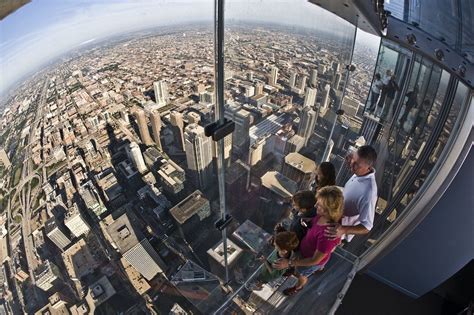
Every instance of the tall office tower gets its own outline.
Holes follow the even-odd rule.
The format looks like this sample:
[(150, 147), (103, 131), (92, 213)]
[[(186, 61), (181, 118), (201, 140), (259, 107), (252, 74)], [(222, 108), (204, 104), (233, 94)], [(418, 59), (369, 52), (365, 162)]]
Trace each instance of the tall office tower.
[(124, 110), (120, 112), (120, 116), (122, 120), (123, 121), (127, 124), (131, 123), (130, 122), (128, 114), (125, 110)]
[(381, 135), (381, 130), (383, 126), (380, 122), (378, 118), (372, 117), (368, 115), (364, 115), (363, 123), (362, 124), (359, 135), (364, 137), (368, 145), (373, 145)]
[(294, 88), (296, 84), (296, 81), (297, 75), (296, 71), (292, 71), (290, 76), (289, 83), (290, 88)]
[(300, 122), (297, 135), (298, 135), (304, 138), (304, 146), (306, 147), (311, 136), (313, 134), (316, 123), (317, 118), (317, 114), (311, 107), (307, 106), (302, 109), (300, 116)]
[(317, 85), (318, 73), (317, 69), (312, 69), (310, 79), (310, 83), (312, 87), (316, 87)]
[(261, 82), (257, 82), (255, 88), (255, 95), (259, 95), (263, 94), (263, 84)]
[(302, 137), (297, 135), (293, 135), (287, 142), (285, 148), (285, 154), (291, 153), (294, 152), (299, 152), (304, 146), (305, 139)]
[(127, 150), (128, 156), (131, 160), (134, 165), (139, 172), (142, 173), (146, 172), (147, 170), (142, 153), (137, 143), (133, 142), (131, 142), (128, 147)]
[(334, 73), (339, 73), (340, 71), (340, 63), (336, 61), (334, 61), (332, 66), (333, 66)]
[(145, 279), (150, 280), (154, 278), (159, 273), (164, 272), (161, 266), (165, 266), (163, 262), (148, 240), (141, 231), (143, 229), (137, 224), (138, 220), (133, 213), (126, 212), (107, 227), (107, 231), (116, 247), (128, 263), (134, 267)]
[(90, 229), (89, 225), (86, 222), (84, 218), (79, 211), (79, 210), (75, 204), (68, 210), (68, 211), (65, 218), (65, 224), (66, 226), (71, 232), (75, 237), (79, 237), (83, 235), (87, 235), (89, 233)]
[(232, 138), (233, 147), (239, 150), (244, 150), (248, 148), (249, 140), (249, 134), (251, 115), (248, 111), (241, 109), (236, 112), (233, 119), (235, 123), (235, 130), (233, 133), (233, 140)]
[(172, 129), (175, 141), (179, 149), (184, 150), (184, 136), (183, 138), (184, 127), (183, 114), (179, 112), (173, 110), (170, 114), (170, 122), (172, 126), (171, 130)]
[(87, 183), (82, 186), (80, 190), (80, 194), (88, 210), (93, 213), (96, 217), (100, 217), (101, 215), (107, 211), (107, 209), (101, 202), (99, 196), (98, 198), (98, 193), (91, 182), (92, 181), (88, 181)]
[(160, 141), (161, 128), (162, 124), (161, 123), (161, 118), (159, 112), (155, 110), (151, 113), (150, 118), (152, 127), (153, 135), (155, 142), (155, 143), (160, 150), (162, 150), (161, 139)]
[(312, 160), (298, 153), (294, 152), (289, 154), (285, 156), (284, 163), (282, 169), (282, 174), (297, 183), (299, 190), (305, 190), (309, 189), (310, 183), (314, 180), (316, 168), (316, 163)]
[(62, 227), (55, 217), (53, 217), (46, 221), (46, 222), (44, 226), (45, 229), (45, 233), (50, 240), (59, 248), (63, 251), (71, 242), (69, 238), (66, 235), (65, 229)]
[(6, 152), (3, 148), (0, 148), (0, 163), (2, 163), (5, 168), (8, 169), (11, 165), (11, 163)]
[(300, 87), (301, 91), (304, 91), (306, 87), (307, 76), (305, 75), (303, 75), (300, 80)]
[(166, 106), (168, 101), (168, 94), (166, 82), (165, 82), (161, 80), (160, 81), (154, 82), (153, 87), (154, 85), (155, 100), (158, 105), (158, 108)]
[(307, 88), (306, 90), (304, 102), (304, 107), (308, 106), (313, 107), (315, 103), (316, 99), (317, 91), (315, 88)]
[(253, 73), (252, 71), (251, 71), (247, 73), (247, 80), (251, 81), (252, 82), (254, 78)]
[(212, 152), (213, 144), (211, 138), (205, 136), (203, 127), (196, 124), (190, 124), (185, 129), (184, 137), (185, 141), (185, 150), (188, 168), (194, 173), (197, 183), (201, 189), (206, 189), (211, 183), (213, 178), (212, 157)]
[(272, 66), (271, 70), (271, 74), (269, 80), (269, 85), (276, 86), (277, 84), (278, 78), (278, 74), (279, 70), (276, 66)]
[(329, 101), (330, 85), (328, 84), (326, 84), (323, 93), (323, 97), (321, 105), (322, 110), (323, 109), (327, 109), (329, 106)]
[(326, 70), (326, 65), (325, 65), (321, 63), (321, 64), (318, 65), (318, 72), (322, 74), (325, 74)]
[(334, 89), (337, 90), (339, 89), (339, 87), (341, 79), (341, 75), (340, 73), (336, 73), (335, 77), (334, 78)]
[[(232, 134), (230, 134), (224, 137), (224, 165), (225, 167), (229, 167), (231, 162), (230, 159), (232, 147)], [(217, 152), (218, 142), (213, 142), (213, 157), (217, 159), (218, 157)]]
[(146, 145), (151, 145), (154, 143), (153, 142), (150, 135), (147, 123), (145, 112), (142, 110), (137, 110), (136, 113), (137, 124), (138, 124), (141, 141)]
[(47, 260), (42, 264), (34, 271), (35, 283), (39, 288), (46, 292), (52, 288), (58, 282), (62, 280), (61, 274), (58, 267), (54, 264), (48, 260)]
[(215, 102), (214, 92), (212, 91), (204, 91), (199, 94), (200, 99), (200, 103), (209, 104), (214, 104)]

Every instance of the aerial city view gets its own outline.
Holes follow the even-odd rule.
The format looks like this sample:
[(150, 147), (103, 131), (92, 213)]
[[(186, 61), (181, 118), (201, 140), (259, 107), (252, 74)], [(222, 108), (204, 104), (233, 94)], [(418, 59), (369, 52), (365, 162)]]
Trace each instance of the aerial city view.
[[(269, 242), (274, 226), (286, 216), (287, 202), (292, 195), (312, 185), (317, 164), (326, 159), (342, 170), (347, 147), (357, 143), (377, 51), (363, 41), (358, 41), (352, 63), (356, 68), (348, 83), (345, 76), (352, 43), (353, 29), (346, 34), (274, 23), (248, 23), (228, 22), (225, 32), (225, 117), (235, 122), (235, 131), (224, 139), (224, 166), (226, 174), (227, 209), (233, 219), (227, 227), (228, 284), (226, 280), (221, 232), (213, 225), (220, 217), (216, 143), (205, 135), (204, 127), (215, 120), (214, 34), (210, 23), (192, 23), (150, 28), (90, 42), (74, 47), (28, 74), (2, 94), (0, 113), (0, 235), (2, 314), (90, 314), (140, 313), (163, 314), (207, 314), (215, 311), (224, 303), (237, 314), (248, 312), (275, 289), (270, 285), (266, 288), (270, 293), (248, 290), (239, 295), (231, 296), (260, 266), (259, 255), (269, 254), (273, 248)], [(337, 173), (337, 183), (343, 183), (349, 174), (343, 170)], [(337, 105), (342, 97), (341, 108), (349, 115), (336, 116)], [(337, 120), (333, 139), (328, 142), (333, 121)]]

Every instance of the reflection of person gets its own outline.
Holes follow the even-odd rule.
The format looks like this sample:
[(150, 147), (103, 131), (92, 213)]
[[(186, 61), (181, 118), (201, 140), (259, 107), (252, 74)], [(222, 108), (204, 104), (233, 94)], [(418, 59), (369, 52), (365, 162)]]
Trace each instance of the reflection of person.
[(418, 103), (417, 97), (418, 98), (419, 87), (417, 84), (412, 91), (406, 94), (407, 100), (405, 104), (405, 109), (402, 115), (399, 120), (399, 124), (403, 127), (404, 124), (408, 115), (413, 108), (417, 107)]
[(375, 73), (375, 79), (372, 86), (371, 92), (371, 104), (368, 110), (370, 111), (374, 111), (375, 109), (376, 104), (380, 95), (381, 89), (383, 85), (382, 81), (381, 80), (381, 76), (378, 72), (376, 75)]
[(251, 288), (255, 290), (260, 290), (263, 288), (263, 284), (268, 283), (283, 276), (287, 272), (288, 268), (282, 269), (276, 269), (271, 265), (281, 258), (290, 259), (293, 257), (293, 251), (298, 247), (299, 241), (295, 233), (293, 232), (285, 232), (276, 233), (274, 240), (275, 251), (266, 259), (263, 255), (259, 259), (263, 262), (264, 266), (261, 272), (258, 276), (256, 280), (255, 286)]
[(324, 229), (327, 224), (339, 222), (342, 216), (342, 211), (344, 203), (342, 191), (335, 186), (327, 186), (317, 191), (317, 216), (313, 218), (310, 228), (300, 243), (299, 258), (284, 258), (278, 259), (274, 266), (275, 269), (283, 270), (289, 267), (296, 267), (296, 274), (298, 278), (298, 282), (295, 286), (288, 288), (282, 292), (286, 295), (292, 295), (298, 292), (306, 285), (308, 278), (315, 272), (323, 268), (329, 259), (331, 254), (340, 241), (340, 238), (332, 239), (327, 238), (324, 234)]
[(348, 160), (351, 170), (354, 174), (347, 182), (344, 187), (344, 215), (342, 219), (342, 224), (334, 224), (327, 227), (324, 234), (330, 238), (338, 238), (345, 235), (344, 240), (349, 241), (356, 235), (360, 235), (367, 234), (372, 229), (377, 199), (377, 187), (375, 177), (375, 171), (374, 167), (377, 157), (375, 149), (367, 145), (359, 148), (356, 152), (352, 153)]
[(385, 88), (386, 90), (386, 95), (381, 117), (384, 118), (391, 119), (391, 117), (393, 113), (393, 101), (395, 97), (397, 91), (399, 91), (399, 87), (396, 81), (395, 75), (391, 76), (389, 81)]
[(389, 69), (387, 69), (385, 74), (382, 80), (382, 84), (381, 93), (379, 100), (377, 104), (377, 107), (382, 108), (384, 104), (387, 94), (387, 88), (391, 78), (392, 74), (391, 70)]
[(334, 165), (330, 162), (322, 162), (318, 167), (316, 172), (315, 183), (315, 192), (319, 189), (323, 187), (335, 185), (336, 181), (336, 173)]

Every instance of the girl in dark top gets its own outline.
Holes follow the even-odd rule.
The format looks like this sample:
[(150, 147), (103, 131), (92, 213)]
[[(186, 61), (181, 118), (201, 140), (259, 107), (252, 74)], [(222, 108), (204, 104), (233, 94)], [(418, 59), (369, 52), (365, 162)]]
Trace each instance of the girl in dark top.
[(317, 169), (316, 173), (315, 184), (315, 192), (317, 192), (320, 188), (328, 186), (332, 186), (335, 185), (336, 181), (336, 173), (334, 165), (330, 162), (322, 162)]

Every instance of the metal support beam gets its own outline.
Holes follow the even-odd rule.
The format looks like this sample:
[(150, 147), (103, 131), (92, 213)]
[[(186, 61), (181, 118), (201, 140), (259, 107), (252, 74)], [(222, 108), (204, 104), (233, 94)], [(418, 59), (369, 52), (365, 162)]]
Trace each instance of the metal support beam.
[[(216, 121), (218, 125), (225, 125), (224, 112), (224, 0), (215, 0), (214, 17), (214, 41), (215, 63), (215, 94), (216, 98), (215, 115)], [(217, 168), (219, 192), (219, 197), (221, 213), (221, 220), (224, 222), (227, 218), (225, 191), (225, 180), (224, 157), (224, 138), (217, 141)], [(222, 229), (222, 235), (224, 255), (225, 277), (225, 284), (229, 282), (228, 262), (227, 243), (227, 229), (225, 225)]]

